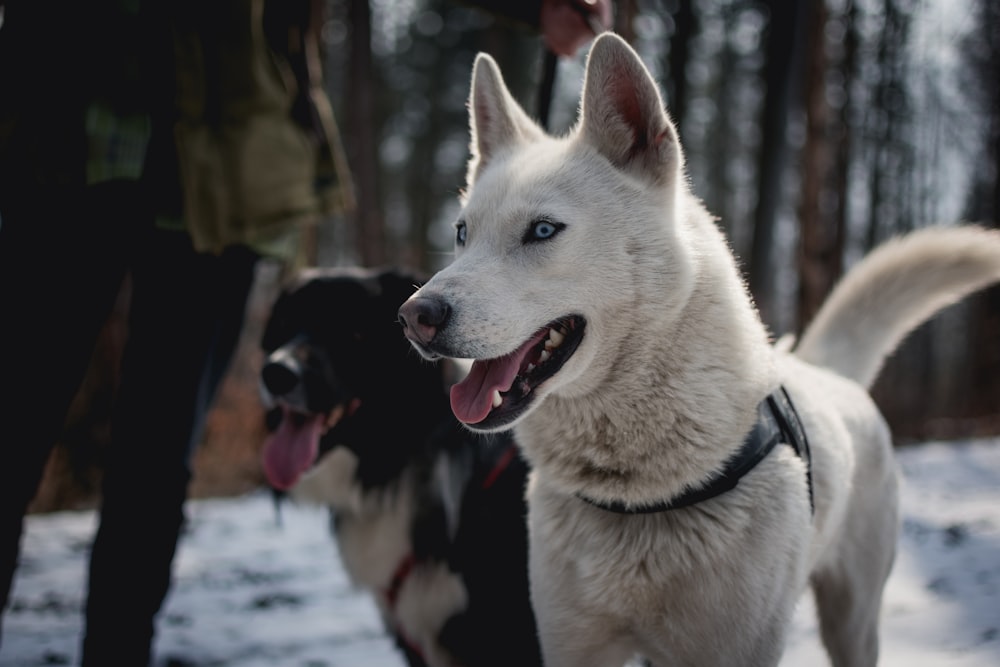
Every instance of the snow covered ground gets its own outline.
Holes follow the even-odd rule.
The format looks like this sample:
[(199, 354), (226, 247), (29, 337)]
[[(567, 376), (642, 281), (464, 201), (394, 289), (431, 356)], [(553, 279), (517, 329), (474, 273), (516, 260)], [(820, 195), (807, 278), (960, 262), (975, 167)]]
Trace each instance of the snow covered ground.
[[(342, 569), (327, 528), (324, 510), (285, 504), (279, 525), (268, 494), (261, 492), (238, 498), (190, 502), (190, 526), (177, 555), (174, 586), (159, 620), (156, 667), (187, 665), (202, 667), (402, 667), (368, 598), (352, 588)], [(900, 449), (899, 460), (904, 475), (902, 532), (899, 557), (889, 583), (883, 608), (882, 667), (997, 667), (1000, 663), (1000, 439), (955, 443), (932, 443)], [(91, 511), (29, 517), (23, 547), (23, 558), (5, 619), (0, 667), (77, 664), (87, 552), (97, 517)], [(825, 665), (808, 595), (800, 605), (783, 667)]]

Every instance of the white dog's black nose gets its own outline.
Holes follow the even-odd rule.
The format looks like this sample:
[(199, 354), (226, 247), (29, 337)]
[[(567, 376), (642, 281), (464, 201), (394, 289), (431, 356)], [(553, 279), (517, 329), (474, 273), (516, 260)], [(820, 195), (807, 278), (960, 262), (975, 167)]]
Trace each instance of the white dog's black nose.
[(450, 314), (450, 306), (442, 300), (432, 297), (422, 297), (416, 296), (408, 299), (398, 311), (398, 318), (408, 339), (418, 344), (425, 345), (429, 344), (436, 334), (445, 324)]

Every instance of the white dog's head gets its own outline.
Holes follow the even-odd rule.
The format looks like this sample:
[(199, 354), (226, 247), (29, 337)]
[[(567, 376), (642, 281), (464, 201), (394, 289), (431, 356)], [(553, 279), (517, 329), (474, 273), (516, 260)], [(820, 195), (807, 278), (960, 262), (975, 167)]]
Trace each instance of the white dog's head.
[(635, 347), (636, 321), (660, 317), (683, 306), (691, 289), (691, 264), (681, 228), (675, 222), (689, 202), (677, 134), (664, 109), (657, 86), (635, 52), (620, 37), (607, 32), (595, 41), (588, 57), (579, 122), (565, 138), (549, 137), (512, 98), (492, 57), (480, 53), (474, 64), (470, 98), (471, 152), (463, 207), (455, 224), (456, 259), (421, 288), (401, 307), (400, 318), (409, 341), (427, 358), (450, 357), (475, 359), (468, 377), (452, 389), (452, 407), (457, 417), (477, 431), (507, 429), (551, 394), (578, 395), (596, 387), (622, 357)]

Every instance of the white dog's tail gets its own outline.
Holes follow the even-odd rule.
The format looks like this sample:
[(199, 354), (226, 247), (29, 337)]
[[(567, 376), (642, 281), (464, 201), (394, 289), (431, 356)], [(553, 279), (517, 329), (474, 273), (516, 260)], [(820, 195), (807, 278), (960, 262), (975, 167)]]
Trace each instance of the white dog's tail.
[(828, 368), (867, 387), (875, 381), (885, 359), (909, 332), (943, 308), (1000, 279), (1000, 231), (971, 226), (926, 228), (889, 241), (873, 251), (849, 271), (835, 288), (801, 336), (793, 352), (805, 361)]

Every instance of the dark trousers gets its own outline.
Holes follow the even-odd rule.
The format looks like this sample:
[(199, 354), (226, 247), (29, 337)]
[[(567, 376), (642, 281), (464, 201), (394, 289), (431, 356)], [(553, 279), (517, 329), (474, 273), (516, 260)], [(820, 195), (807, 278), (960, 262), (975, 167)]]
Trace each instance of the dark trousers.
[[(118, 252), (107, 248), (108, 261), (98, 268), (81, 258), (87, 269), (82, 275), (65, 275), (51, 286), (49, 297), (67, 289), (81, 300), (70, 306), (65, 296), (45, 305), (28, 300), (23, 307), (41, 318), (49, 348), (66, 357), (66, 367), (46, 361), (47, 372), (33, 374), (28, 363), (15, 364), (15, 375), (0, 375), (3, 385), (11, 384), (8, 378), (27, 377), (35, 395), (22, 397), (21, 403), (37, 402), (36, 414), (48, 428), (17, 443), (11, 438), (11, 418), (3, 418), (1, 447), (18, 449), (17, 464), (24, 479), (10, 494), (4, 489), (0, 537), (0, 588), (6, 601), (21, 532), (21, 515), (34, 493), (47, 456), (63, 422), (68, 405), (84, 373), (96, 336), (114, 301), (124, 270), (132, 272), (128, 333), (103, 480), (100, 525), (92, 548), (82, 665), (147, 665), (156, 617), (169, 587), (174, 553), (183, 522), (192, 451), (201, 438), (204, 419), (238, 342), (257, 256), (245, 247), (232, 247), (218, 256), (195, 253), (186, 234), (156, 230), (143, 220), (141, 201), (130, 202), (131, 194), (110, 203), (103, 196), (88, 205), (115, 210), (109, 219), (132, 217), (138, 231), (128, 230)], [(19, 473), (5, 468), (0, 486)], [(77, 219), (83, 228), (92, 218)]]
[(134, 188), (124, 182), (92, 188), (48, 188), (31, 192), (18, 189), (5, 190), (0, 201), (0, 453), (0, 609), (5, 609), (19, 552), (23, 514), (36, 492), (50, 450), (62, 431), (67, 410), (87, 368), (96, 339), (115, 302), (126, 268), (126, 253), (122, 246), (129, 244), (128, 208), (139, 210)]

